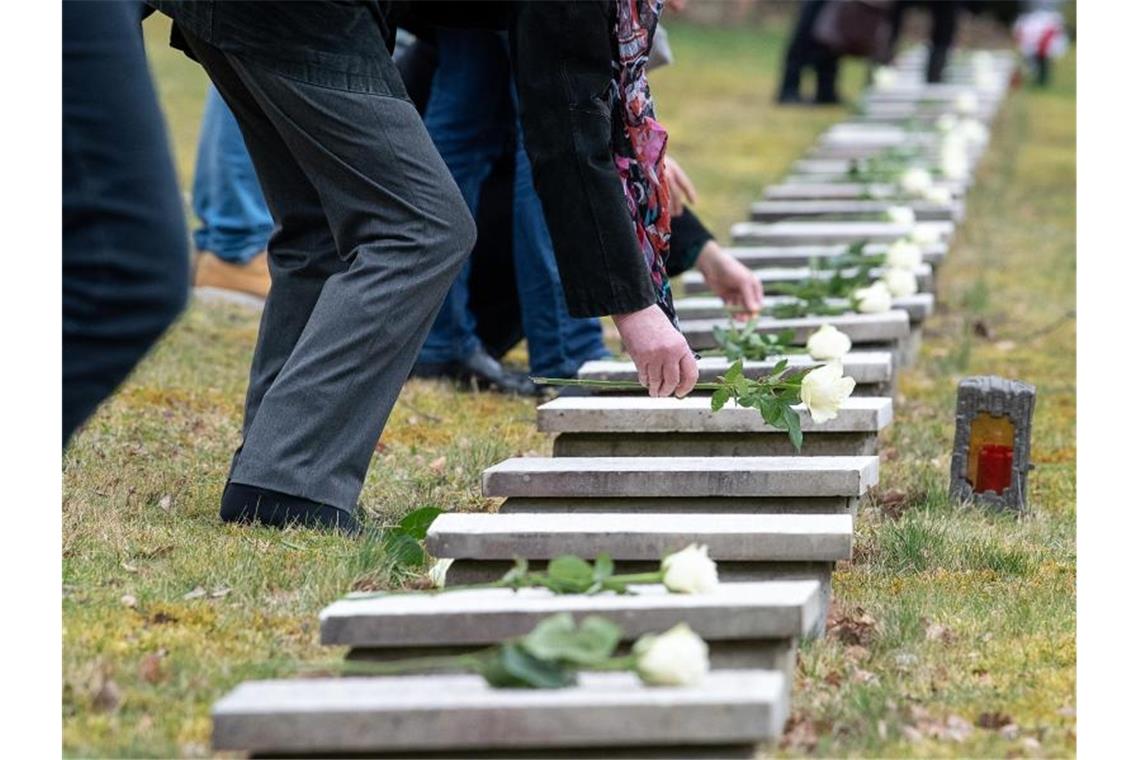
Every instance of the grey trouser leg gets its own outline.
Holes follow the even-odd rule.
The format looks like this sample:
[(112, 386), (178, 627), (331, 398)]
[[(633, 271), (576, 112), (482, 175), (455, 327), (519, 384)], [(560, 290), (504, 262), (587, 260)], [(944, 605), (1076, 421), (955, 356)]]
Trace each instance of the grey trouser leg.
[(475, 241), (475, 226), (458, 190), (411, 103), (401, 97), (301, 81), (190, 38), (190, 45), (239, 121), (277, 228), (268, 246), (272, 281), (251, 370), (242, 447), (235, 456), (230, 477), (235, 482), (274, 490), (353, 510), (378, 438), (444, 296)]

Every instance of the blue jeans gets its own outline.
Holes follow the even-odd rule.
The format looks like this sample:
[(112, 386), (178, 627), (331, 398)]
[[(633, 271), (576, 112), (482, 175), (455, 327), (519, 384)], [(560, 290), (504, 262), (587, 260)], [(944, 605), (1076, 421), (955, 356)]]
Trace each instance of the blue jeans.
[[(549, 234), (524, 147), (505, 37), (494, 32), (440, 29), (438, 34), (439, 62), (424, 123), (472, 212), (477, 208), (481, 188), (498, 157), (513, 144), (515, 148), (515, 175), (513, 209), (513, 254), (524, 329), (532, 374), (559, 377), (573, 376), (584, 361), (608, 356), (598, 319), (571, 318), (567, 309)], [(479, 347), (474, 317), (468, 306), (469, 261), (451, 288), (420, 354), (419, 361), (431, 364), (462, 360)]]
[(228, 263), (243, 264), (265, 249), (274, 225), (237, 121), (212, 84), (208, 90), (201, 128), (193, 185), (193, 209), (201, 225), (194, 233), (194, 241), (198, 250), (211, 252)]

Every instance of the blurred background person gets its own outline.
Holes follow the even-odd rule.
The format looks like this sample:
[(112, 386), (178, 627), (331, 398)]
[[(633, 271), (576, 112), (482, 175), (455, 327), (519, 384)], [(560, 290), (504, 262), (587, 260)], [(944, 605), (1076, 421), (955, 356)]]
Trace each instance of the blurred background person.
[(192, 192), (192, 205), (199, 224), (193, 235), (197, 254), (194, 285), (201, 287), (213, 287), (246, 293), (264, 299), (269, 292), (270, 280), (266, 247), (274, 225), (236, 120), (212, 84), (208, 88), (199, 138)]
[(65, 446), (72, 434), (123, 380), (184, 307), (188, 290), (189, 262), (183, 213), (165, 130), (144, 53), (140, 27), (142, 5), (131, 2), (67, 2), (62, 7), (62, 241), (62, 435)]
[(1013, 28), (1013, 35), (1023, 57), (1028, 62), (1037, 86), (1046, 86), (1049, 81), (1051, 60), (1064, 54), (1068, 46), (1068, 38), (1064, 17), (1060, 9), (1065, 3), (1061, 0), (1031, 0), (1024, 4), (1025, 12), (1018, 17)]
[(827, 105), (840, 103), (840, 98), (837, 91), (837, 81), (839, 69), (839, 56), (815, 39), (813, 32), (820, 14), (829, 0), (801, 0), (798, 15), (785, 52), (783, 74), (776, 101), (782, 104), (797, 104), (805, 102), (801, 92), (801, 80), (804, 69), (811, 68), (815, 74), (815, 92), (814, 103)]
[(896, 0), (892, 4), (890, 12), (890, 35), (889, 58), (894, 59), (906, 15), (912, 10), (920, 8), (926, 9), (930, 16), (928, 54), (925, 76), (925, 81), (929, 83), (938, 83), (943, 81), (943, 74), (957, 33), (959, 16), (961, 5), (957, 0)]

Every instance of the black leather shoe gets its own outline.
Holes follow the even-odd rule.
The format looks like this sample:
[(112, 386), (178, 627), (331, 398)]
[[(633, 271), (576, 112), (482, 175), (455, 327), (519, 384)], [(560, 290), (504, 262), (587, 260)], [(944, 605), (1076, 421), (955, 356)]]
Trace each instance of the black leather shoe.
[(336, 507), (264, 488), (229, 482), (223, 492), (220, 513), (223, 522), (234, 523), (250, 523), (257, 522), (273, 527), (282, 528), (296, 526), (338, 531), (348, 535), (357, 535), (361, 527), (352, 513)]
[(526, 376), (506, 370), (502, 364), (489, 355), (481, 345), (464, 360), (445, 364), (416, 364), (410, 374), (414, 377), (436, 379), (444, 378), (458, 381), (462, 383), (474, 383), (477, 387), (522, 395), (535, 395), (535, 386)]

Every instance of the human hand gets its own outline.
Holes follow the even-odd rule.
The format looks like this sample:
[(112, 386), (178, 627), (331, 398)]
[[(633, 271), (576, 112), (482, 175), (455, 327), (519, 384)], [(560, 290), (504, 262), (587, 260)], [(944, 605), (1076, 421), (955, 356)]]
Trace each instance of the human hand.
[(684, 397), (693, 390), (698, 378), (698, 373), (696, 361), (686, 340), (657, 305), (652, 305), (638, 311), (614, 316), (614, 320), (625, 347), (637, 367), (639, 382), (648, 389), (651, 396), (658, 397), (673, 395)]
[(724, 301), (727, 306), (733, 306), (739, 309), (734, 315), (737, 319), (744, 320), (756, 317), (763, 305), (763, 289), (762, 284), (752, 271), (732, 256), (724, 252), (714, 240), (709, 240), (699, 254), (696, 265), (711, 290)]
[(695, 187), (678, 163), (667, 155), (664, 160), (664, 176), (669, 189), (670, 201), (670, 216), (678, 216), (683, 212), (685, 205), (695, 205), (697, 201), (697, 195)]

